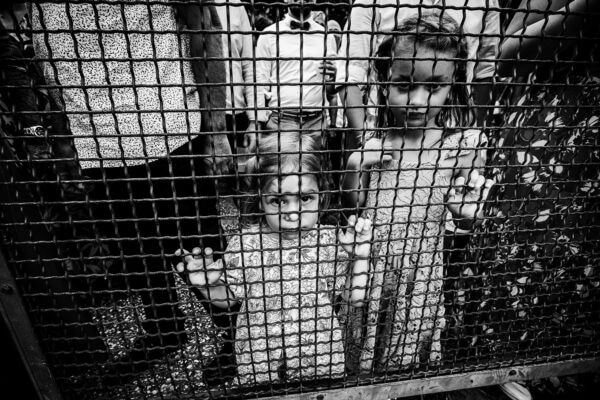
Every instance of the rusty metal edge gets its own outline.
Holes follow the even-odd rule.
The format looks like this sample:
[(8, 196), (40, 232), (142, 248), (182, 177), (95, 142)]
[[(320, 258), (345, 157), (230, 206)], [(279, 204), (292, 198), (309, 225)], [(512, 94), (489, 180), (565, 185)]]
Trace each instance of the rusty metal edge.
[(0, 248), (0, 313), (6, 322), (6, 326), (16, 345), (19, 354), (28, 373), (35, 391), (41, 400), (62, 400), (58, 386), (52, 374), (49, 366), (44, 356), (27, 313), (16, 284), (10, 272), (4, 256)]
[(503, 368), (481, 371), (477, 371), (394, 382), (381, 383), (371, 385), (319, 391), (310, 393), (291, 394), (282, 396), (261, 398), (261, 400), (273, 400), (277, 399), (294, 400), (368, 400), (389, 399), (437, 393), (479, 387), (496, 385), (509, 382), (537, 379), (554, 376), (577, 374), (589, 372), (600, 372), (600, 358), (585, 359), (553, 362), (523, 366), (512, 366)]

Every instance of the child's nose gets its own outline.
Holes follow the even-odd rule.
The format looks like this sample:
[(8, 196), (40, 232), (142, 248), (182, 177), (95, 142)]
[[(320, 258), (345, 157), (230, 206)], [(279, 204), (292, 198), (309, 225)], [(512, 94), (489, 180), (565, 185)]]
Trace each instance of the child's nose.
[(299, 205), (297, 202), (291, 201), (286, 208), (285, 212), (288, 220), (291, 221), (296, 221), (299, 219), (300, 213)]
[(300, 216), (299, 212), (295, 211), (288, 211), (288, 215), (287, 213), (288, 219), (290, 221), (295, 222), (299, 220), (299, 216)]
[(419, 107), (426, 106), (429, 100), (429, 91), (425, 90), (425, 88), (421, 86), (416, 87), (418, 88), (413, 89), (410, 93), (410, 103), (411, 105)]

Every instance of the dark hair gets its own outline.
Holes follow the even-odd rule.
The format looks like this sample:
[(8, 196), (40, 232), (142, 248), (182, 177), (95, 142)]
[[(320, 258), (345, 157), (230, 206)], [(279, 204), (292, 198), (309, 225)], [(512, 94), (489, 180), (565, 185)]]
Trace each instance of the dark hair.
[(262, 217), (259, 205), (262, 191), (275, 180), (291, 175), (312, 175), (316, 178), (319, 190), (320, 206), (322, 210), (327, 208), (329, 199), (328, 190), (329, 186), (327, 175), (323, 170), (323, 165), (320, 145), (312, 136), (295, 132), (287, 132), (285, 133), (272, 133), (260, 138), (256, 155), (247, 161), (243, 195), (241, 221), (244, 226), (259, 223)]
[[(384, 82), (379, 86), (378, 95), (378, 101), (380, 105), (387, 105), (386, 96), (390, 71), (397, 53), (402, 49), (406, 49), (405, 41), (410, 40), (414, 43), (413, 49), (416, 53), (417, 46), (422, 46), (435, 51), (453, 53), (455, 61), (455, 70), (447, 104), (451, 107), (444, 107), (436, 117), (436, 124), (443, 127), (445, 121), (453, 121), (461, 127), (470, 126), (474, 123), (474, 116), (472, 106), (472, 100), (467, 87), (467, 73), (468, 51), (462, 30), (459, 25), (451, 16), (438, 10), (423, 10), (415, 15), (406, 18), (400, 22), (390, 36), (383, 41), (378, 48), (374, 64), (377, 75), (378, 82)], [(394, 116), (387, 106), (378, 112), (377, 126), (381, 128), (395, 124)]]
[(257, 32), (261, 32), (262, 31), (267, 27), (273, 24), (274, 22), (268, 15), (264, 14), (260, 14), (255, 17), (254, 22), (255, 28)]

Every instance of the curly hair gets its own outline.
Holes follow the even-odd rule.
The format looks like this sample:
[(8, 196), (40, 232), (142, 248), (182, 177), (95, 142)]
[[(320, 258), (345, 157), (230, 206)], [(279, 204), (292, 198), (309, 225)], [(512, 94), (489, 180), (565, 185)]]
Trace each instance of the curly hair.
[(310, 175), (315, 177), (319, 189), (320, 203), (321, 210), (325, 210), (328, 206), (329, 198), (328, 190), (329, 186), (328, 176), (323, 169), (323, 162), (320, 145), (311, 135), (303, 135), (299, 132), (287, 132), (283, 134), (270, 134), (260, 138), (257, 151), (257, 155), (249, 159), (246, 164), (246, 173), (244, 177), (241, 207), (242, 209), (241, 222), (243, 226), (259, 223), (263, 217), (259, 204), (263, 190), (271, 184), (276, 179), (281, 180), (290, 175)]
[[(445, 106), (436, 117), (436, 125), (442, 127), (450, 121), (460, 127), (472, 126), (475, 120), (472, 105), (472, 99), (467, 86), (467, 73), (468, 51), (462, 30), (457, 22), (450, 16), (438, 10), (423, 10), (415, 15), (410, 16), (401, 21), (390, 35), (378, 47), (374, 67), (377, 74), (377, 79), (380, 84), (378, 92), (378, 104), (384, 106), (378, 114), (377, 127), (382, 128), (395, 124), (395, 119), (387, 104), (387, 89), (392, 66), (397, 54), (412, 49), (415, 54), (419, 46), (439, 52), (451, 54), (451, 58), (455, 63), (455, 69), (450, 92)], [(411, 41), (411, 45), (406, 44)]]

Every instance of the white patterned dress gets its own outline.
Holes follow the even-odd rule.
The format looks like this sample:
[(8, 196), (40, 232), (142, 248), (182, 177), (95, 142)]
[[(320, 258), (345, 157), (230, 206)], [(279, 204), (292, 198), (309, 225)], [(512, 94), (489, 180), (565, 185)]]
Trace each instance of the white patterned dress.
[(242, 303), (237, 319), (235, 346), (240, 384), (255, 384), (298, 379), (306, 380), (340, 378), (344, 375), (345, 362), (342, 332), (332, 303), (335, 293), (340, 294), (345, 284), (349, 257), (337, 244), (336, 228), (329, 226), (319, 226), (303, 235), (301, 240), (280, 240), (278, 233), (270, 233), (267, 227), (252, 226), (231, 237), (224, 257), (229, 288)]
[(435, 362), (441, 359), (440, 335), (445, 325), (442, 286), (443, 282), (443, 239), (446, 210), (444, 202), (453, 176), (458, 172), (457, 166), (462, 164), (460, 157), (473, 156), (473, 152), (485, 143), (485, 137), (479, 130), (467, 130), (450, 134), (444, 140), (435, 160), (411, 163), (400, 160), (393, 160), (383, 165), (380, 171), (371, 171), (366, 213), (373, 219), (375, 230), (372, 252), (376, 265), (371, 288), (371, 294), (367, 312), (367, 328), (362, 350), (360, 368), (364, 372), (389, 368), (394, 369), (413, 366), (420, 362)]

